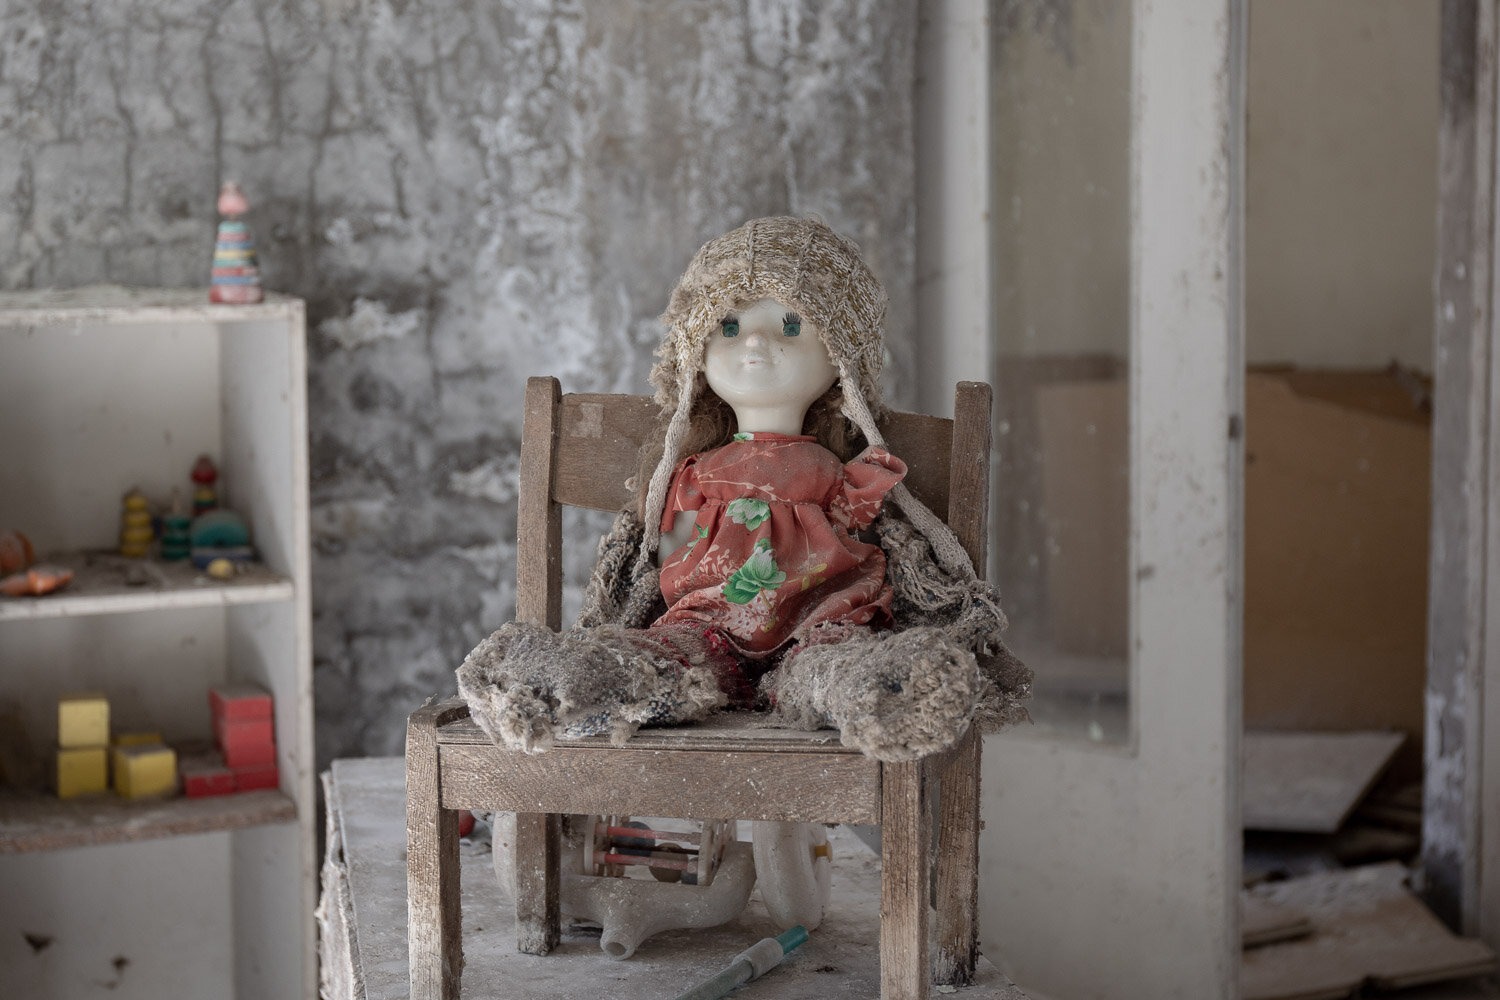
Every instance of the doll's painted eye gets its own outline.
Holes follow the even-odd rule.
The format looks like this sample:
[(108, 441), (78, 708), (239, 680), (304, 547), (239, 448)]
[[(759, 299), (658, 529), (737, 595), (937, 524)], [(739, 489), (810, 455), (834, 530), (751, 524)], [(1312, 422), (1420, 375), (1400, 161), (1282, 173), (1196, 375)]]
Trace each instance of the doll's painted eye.
[(787, 313), (783, 322), (783, 334), (787, 337), (796, 337), (800, 335), (801, 321), (800, 315), (793, 313)]
[(724, 337), (734, 337), (738, 335), (740, 326), (738, 319), (734, 317), (726, 317), (721, 323), (722, 332)]

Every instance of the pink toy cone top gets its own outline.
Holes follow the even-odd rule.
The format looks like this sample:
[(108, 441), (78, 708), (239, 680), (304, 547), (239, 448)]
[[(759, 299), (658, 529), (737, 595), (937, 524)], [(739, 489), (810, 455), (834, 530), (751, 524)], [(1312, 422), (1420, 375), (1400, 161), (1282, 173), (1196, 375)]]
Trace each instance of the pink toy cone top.
[(253, 238), (245, 222), (239, 218), (249, 210), (249, 202), (237, 184), (233, 181), (222, 184), (216, 208), (223, 218), (218, 227), (211, 274), (210, 301), (215, 303), (248, 304), (261, 302), (264, 297)]

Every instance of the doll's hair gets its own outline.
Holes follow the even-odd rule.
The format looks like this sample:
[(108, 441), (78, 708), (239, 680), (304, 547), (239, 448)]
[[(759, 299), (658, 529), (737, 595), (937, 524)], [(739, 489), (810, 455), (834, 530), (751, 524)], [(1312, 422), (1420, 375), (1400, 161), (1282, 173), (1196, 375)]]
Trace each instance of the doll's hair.
[[(843, 414), (843, 390), (836, 380), (829, 389), (809, 406), (801, 433), (814, 436), (818, 442), (844, 462), (852, 460), (865, 446), (864, 434)], [(699, 372), (687, 431), (680, 454), (683, 458), (729, 444), (736, 430), (736, 420), (732, 408), (709, 388), (704, 375)], [(656, 428), (641, 447), (639, 470), (634, 479), (636, 511), (643, 515), (647, 483), (662, 458), (670, 412), (659, 415)]]

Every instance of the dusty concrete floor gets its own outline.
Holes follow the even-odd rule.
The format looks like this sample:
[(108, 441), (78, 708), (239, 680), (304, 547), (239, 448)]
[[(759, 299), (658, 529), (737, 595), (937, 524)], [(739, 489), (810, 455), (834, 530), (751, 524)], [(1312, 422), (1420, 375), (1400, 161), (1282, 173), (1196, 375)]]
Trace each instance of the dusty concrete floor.
[[(740, 918), (714, 929), (665, 932), (647, 940), (630, 960), (614, 961), (601, 954), (597, 931), (572, 931), (551, 956), (527, 956), (515, 952), (511, 910), (501, 899), (489, 852), (465, 847), (461, 873), (465, 956), (463, 987), (465, 996), (502, 996), (522, 1000), (634, 1000), (644, 997), (672, 997), (721, 970), (741, 950), (776, 931), (756, 894)], [(395, 1000), (409, 996), (407, 967), (404, 769), (399, 757), (335, 761), (329, 807), (339, 828), (342, 850), (330, 858), (342, 872), (353, 906), (353, 929), (344, 945), (354, 953), (364, 992), (335, 993), (334, 1000)], [(809, 941), (780, 966), (734, 993), (745, 1000), (865, 1000), (878, 995), (879, 857), (843, 827), (834, 829), (833, 908)], [(991, 964), (981, 961), (978, 984), (946, 994), (973, 1000), (1027, 1000)]]

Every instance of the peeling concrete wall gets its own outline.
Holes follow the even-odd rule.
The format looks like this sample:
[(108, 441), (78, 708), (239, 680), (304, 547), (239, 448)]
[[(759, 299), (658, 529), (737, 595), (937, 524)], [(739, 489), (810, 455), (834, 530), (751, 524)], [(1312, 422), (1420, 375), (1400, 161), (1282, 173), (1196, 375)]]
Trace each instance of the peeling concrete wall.
[(892, 348), (898, 373), (911, 356), (914, 247), (912, 113), (915, 6), (890, 0), (633, 0), (603, 4), (546, 0), (69, 0), (0, 1), (0, 289), (102, 283), (181, 286), (204, 284), (213, 237), (213, 200), (220, 178), (237, 178), (248, 192), (268, 286), (309, 299), (316, 685), (320, 764), (337, 755), (396, 753), (405, 715), (427, 695), (452, 691), (451, 669), (484, 632), (513, 616), (515, 479), (522, 385), (529, 374), (556, 372), (569, 390), (641, 391), (670, 284), (699, 242), (752, 216), (778, 212), (817, 213), (859, 241), (892, 294)]

